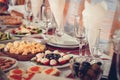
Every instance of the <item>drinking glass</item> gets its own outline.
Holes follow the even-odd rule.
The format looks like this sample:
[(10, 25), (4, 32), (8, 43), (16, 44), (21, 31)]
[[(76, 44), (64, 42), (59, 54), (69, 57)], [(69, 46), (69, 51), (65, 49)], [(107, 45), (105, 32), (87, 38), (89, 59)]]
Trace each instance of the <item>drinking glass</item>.
[(49, 6), (46, 6), (43, 13), (45, 14), (43, 15), (42, 16), (43, 19), (42, 19), (45, 24), (46, 35), (48, 35), (48, 30), (51, 26), (52, 28), (53, 15), (53, 14)]
[(116, 72), (118, 80), (120, 79), (120, 30), (118, 30), (114, 33), (113, 38), (112, 42), (113, 40), (114, 51), (116, 55)]
[(30, 19), (32, 15), (31, 5), (31, 1), (29, 0), (25, 0), (25, 5), (24, 3), (26, 14), (25, 12), (26, 21), (27, 19), (27, 24), (31, 23), (30, 22)]
[(86, 35), (85, 32), (85, 28), (82, 26), (80, 26), (80, 17), (77, 15), (75, 15), (74, 26), (74, 35), (77, 39), (79, 42), (79, 55), (82, 55), (82, 47), (85, 43), (85, 39)]
[(91, 49), (91, 56), (95, 58), (100, 58), (100, 55), (101, 57), (103, 52), (100, 45), (100, 35), (101, 29), (98, 29), (98, 34), (95, 44)]
[(60, 37), (64, 35), (64, 30), (63, 21), (61, 21), (61, 24), (58, 24), (55, 31), (55, 35), (58, 37)]

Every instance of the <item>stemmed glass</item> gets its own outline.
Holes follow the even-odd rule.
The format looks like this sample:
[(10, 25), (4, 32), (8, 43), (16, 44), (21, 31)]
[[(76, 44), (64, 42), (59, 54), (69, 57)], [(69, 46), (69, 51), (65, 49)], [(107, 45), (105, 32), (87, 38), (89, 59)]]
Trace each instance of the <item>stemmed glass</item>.
[(29, 0), (25, 0), (25, 5), (24, 3), (26, 14), (25, 12), (26, 21), (27, 19), (27, 24), (31, 23), (30, 22), (30, 19), (32, 15), (31, 5), (31, 1)]
[(74, 26), (74, 35), (77, 39), (79, 42), (79, 55), (82, 55), (82, 48), (85, 43), (85, 36), (86, 38), (85, 29), (83, 26), (80, 26), (80, 17), (77, 15), (75, 15)]
[(49, 6), (46, 6), (43, 13), (44, 13), (43, 18), (44, 19), (42, 19), (45, 24), (46, 35), (48, 35), (48, 30), (51, 26), (52, 28), (53, 15), (53, 14)]

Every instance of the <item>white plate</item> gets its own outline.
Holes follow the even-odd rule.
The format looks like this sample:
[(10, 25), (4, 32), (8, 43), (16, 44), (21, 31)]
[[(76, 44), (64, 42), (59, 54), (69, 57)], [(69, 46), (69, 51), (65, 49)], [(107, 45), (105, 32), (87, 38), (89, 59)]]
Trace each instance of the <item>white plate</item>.
[[(31, 63), (33, 63), (37, 65), (39, 65), (45, 67), (51, 67), (60, 68), (64, 68), (69, 66), (71, 64), (69, 62), (65, 64), (61, 65), (53, 66), (47, 65), (43, 65), (38, 63), (34, 61), (31, 61)], [(34, 56), (34, 58), (35, 58), (35, 57)], [(33, 59), (33, 58), (32, 57), (32, 59)]]
[[(4, 32), (10, 32), (10, 34), (17, 37), (21, 37), (30, 36), (31, 34), (20, 35), (16, 34), (12, 34), (11, 31), (14, 29), (9, 29)], [(43, 30), (42, 29), (42, 33), (39, 34), (41, 34), (45, 31)], [(33, 33), (32, 35), (34, 35)]]
[[(65, 68), (70, 66), (70, 63), (69, 62), (65, 64), (61, 65), (53, 66), (47, 65), (43, 65), (33, 61), (31, 61), (32, 63), (45, 67), (53, 67), (61, 69), (59, 68)], [(72, 57), (74, 58), (79, 56), (78, 55), (70, 54), (68, 54)], [(36, 57), (32, 58), (32, 59), (36, 59), (34, 58)]]
[(79, 47), (79, 42), (76, 40), (77, 39), (66, 34), (65, 33), (62, 37), (50, 36), (48, 36), (49, 40), (48, 39), (47, 44), (52, 46), (64, 48), (75, 48)]
[(64, 65), (52, 66), (46, 66), (48, 65), (44, 66), (46, 65), (42, 65), (40, 66), (47, 67), (54, 67), (59, 69), (69, 67), (70, 65), (69, 61), (68, 63), (64, 64)]
[(70, 49), (75, 48), (80, 47), (77, 45), (62, 45), (56, 44), (49, 42), (47, 44), (55, 47), (66, 48), (72, 48)]
[(15, 61), (15, 64), (14, 64), (10, 67), (2, 71), (7, 71), (12, 69), (16, 67), (18, 63), (16, 59), (8, 57), (0, 56), (0, 58), (8, 59), (11, 60)]

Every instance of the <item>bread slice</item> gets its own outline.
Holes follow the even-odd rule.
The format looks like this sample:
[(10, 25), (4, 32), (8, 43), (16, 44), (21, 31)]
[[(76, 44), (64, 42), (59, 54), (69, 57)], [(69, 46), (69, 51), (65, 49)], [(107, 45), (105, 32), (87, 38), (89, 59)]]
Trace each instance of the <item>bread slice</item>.
[(40, 73), (42, 71), (42, 67), (38, 66), (32, 66), (28, 68), (27, 71), (29, 73)]
[(59, 70), (56, 68), (47, 68), (49, 69), (45, 69), (45, 70), (41, 72), (44, 74), (50, 75), (59, 76), (60, 74), (60, 70)]

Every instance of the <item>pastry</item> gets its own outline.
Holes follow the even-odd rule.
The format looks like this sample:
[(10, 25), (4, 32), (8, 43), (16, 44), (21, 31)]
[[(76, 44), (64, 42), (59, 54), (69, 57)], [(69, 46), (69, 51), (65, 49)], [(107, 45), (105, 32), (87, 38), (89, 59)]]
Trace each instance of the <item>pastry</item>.
[(49, 75), (59, 76), (60, 72), (57, 68), (50, 68), (46, 69), (41, 73)]
[(32, 66), (28, 68), (27, 71), (29, 73), (40, 73), (42, 71), (42, 67), (38, 66)]

